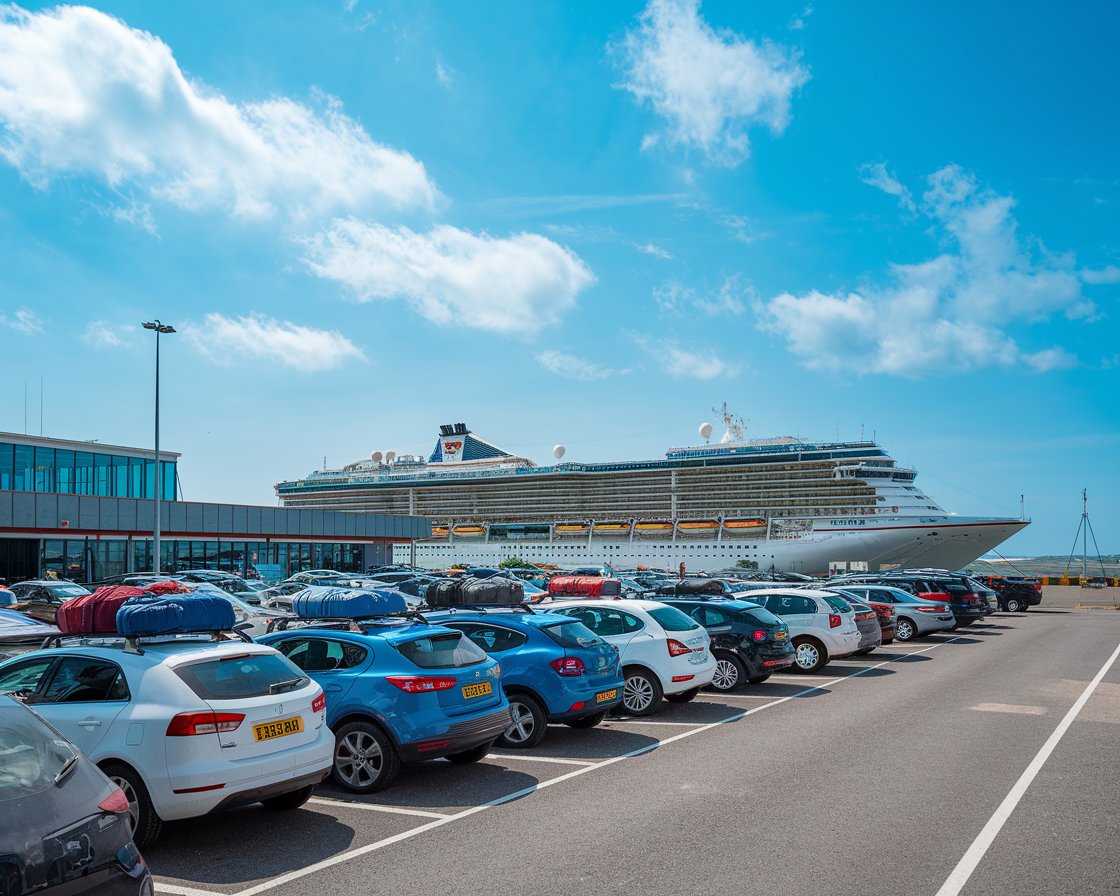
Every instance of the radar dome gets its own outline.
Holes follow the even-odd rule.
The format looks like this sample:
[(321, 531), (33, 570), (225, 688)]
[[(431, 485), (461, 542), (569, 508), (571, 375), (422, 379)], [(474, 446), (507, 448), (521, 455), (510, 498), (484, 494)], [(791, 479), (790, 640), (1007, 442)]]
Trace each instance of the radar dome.
[(381, 451), (375, 451), (370, 454), (370, 459), (375, 462), (381, 462), (383, 456)]
[(396, 459), (397, 455), (395, 451), (390, 450), (385, 453), (385, 459), (387, 463), (391, 463)]
[(553, 455), (556, 460), (562, 459), (566, 452), (566, 449), (564, 445), (556, 445), (553, 450)]
[(706, 440), (709, 439), (713, 431), (713, 427), (711, 423), (707, 422), (702, 422), (699, 427), (699, 433), (700, 437)]

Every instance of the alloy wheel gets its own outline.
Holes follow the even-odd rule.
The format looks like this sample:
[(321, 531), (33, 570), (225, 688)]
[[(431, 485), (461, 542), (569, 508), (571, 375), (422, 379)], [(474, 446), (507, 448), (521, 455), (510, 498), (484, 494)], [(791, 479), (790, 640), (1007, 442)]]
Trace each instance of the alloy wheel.
[(131, 833), (135, 833), (139, 822), (139, 802), (135, 791), (132, 786), (126, 779), (111, 775), (110, 780), (122, 790), (128, 802), (128, 822)]
[(717, 690), (724, 691), (733, 689), (739, 682), (739, 674), (735, 664), (725, 659), (718, 659), (712, 684)]
[(524, 743), (531, 738), (535, 730), (535, 723), (533, 714), (530, 708), (522, 703), (511, 700), (510, 707), (511, 724), (504, 734), (505, 739), (514, 743)]
[(897, 639), (903, 641), (907, 641), (913, 638), (914, 632), (912, 625), (908, 620), (901, 620), (897, 623), (896, 636)]
[(803, 669), (810, 669), (818, 662), (820, 657), (819, 650), (811, 643), (805, 642), (798, 645), (796, 649), (795, 660), (798, 666)]
[(633, 676), (626, 679), (624, 687), (623, 702), (624, 707), (631, 713), (640, 713), (649, 708), (653, 701), (653, 688), (651, 682), (643, 676)]
[(345, 783), (355, 787), (368, 787), (378, 779), (384, 766), (384, 756), (380, 745), (374, 737), (364, 731), (352, 731), (339, 740), (335, 753), (335, 766), (338, 773)]

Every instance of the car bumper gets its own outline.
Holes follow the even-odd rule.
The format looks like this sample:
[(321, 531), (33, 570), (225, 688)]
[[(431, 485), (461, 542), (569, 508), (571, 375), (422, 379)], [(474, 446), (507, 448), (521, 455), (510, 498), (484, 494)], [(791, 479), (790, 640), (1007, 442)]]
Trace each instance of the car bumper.
[(664, 695), (681, 693), (710, 684), (715, 675), (716, 661), (710, 650), (705, 652), (705, 658), (702, 663), (680, 662), (685, 658), (679, 658), (670, 665), (671, 678), (682, 680), (665, 680), (663, 677), (660, 681)]
[(43, 896), (77, 896), (87, 894), (91, 896), (153, 896), (153, 881), (149, 870), (143, 863), (130, 872), (118, 865), (98, 870), (51, 887), (36, 890), (36, 894)]
[(508, 704), (504, 704), (499, 710), (474, 719), (455, 723), (446, 733), (398, 745), (398, 751), (403, 761), (412, 762), (438, 758), (466, 751), (487, 743), (491, 743), (503, 734), (510, 725), (510, 717)]
[(781, 647), (763, 648), (756, 651), (750, 651), (739, 649), (735, 651), (736, 656), (743, 662), (747, 669), (748, 677), (756, 677), (776, 672), (794, 665), (794, 649), (791, 641), (780, 642)]
[[(625, 682), (620, 678), (615, 682), (592, 689), (570, 689), (566, 691), (562, 706), (550, 707), (549, 722), (562, 722), (597, 714), (621, 704)], [(614, 696), (600, 700), (600, 696), (607, 694), (614, 690)], [(576, 709), (577, 704), (584, 704)]]

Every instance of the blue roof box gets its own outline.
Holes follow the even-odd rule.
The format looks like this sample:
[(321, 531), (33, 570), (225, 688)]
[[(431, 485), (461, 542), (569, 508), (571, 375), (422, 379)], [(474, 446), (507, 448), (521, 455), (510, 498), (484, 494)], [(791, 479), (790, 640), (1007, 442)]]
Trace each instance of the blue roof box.
[(127, 637), (134, 637), (232, 630), (236, 621), (233, 605), (224, 598), (199, 594), (131, 598), (121, 605), (115, 617), (117, 632)]
[(292, 610), (299, 618), (310, 619), (337, 618), (342, 619), (364, 618), (404, 613), (409, 609), (403, 595), (395, 591), (319, 587), (297, 593), (292, 600)]

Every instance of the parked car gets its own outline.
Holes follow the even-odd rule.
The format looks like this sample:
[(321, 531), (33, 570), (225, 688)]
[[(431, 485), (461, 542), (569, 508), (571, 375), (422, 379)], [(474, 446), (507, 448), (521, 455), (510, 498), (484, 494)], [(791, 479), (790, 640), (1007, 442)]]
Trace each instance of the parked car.
[(859, 600), (854, 593), (839, 589), (829, 589), (836, 594), (855, 611), (855, 620), (861, 635), (860, 645), (855, 655), (865, 655), (872, 652), (882, 644), (882, 630), (876, 611), (868, 604)]
[(16, 596), (17, 602), (13, 606), (24, 614), (51, 624), (55, 624), (57, 608), (71, 598), (89, 594), (87, 589), (72, 582), (57, 580), (30, 580), (10, 585), (11, 592)]
[(339, 785), (357, 793), (372, 793), (392, 785), (403, 763), (444, 757), (459, 764), (482, 760), (510, 725), (509, 705), (501, 686), (501, 666), (459, 631), (414, 620), (384, 617), (341, 622), (303, 620), (281, 623), (282, 629), (258, 640), (276, 649), (321, 686), (327, 695), (327, 723), (335, 735), (332, 776)]
[(981, 580), (981, 584), (987, 584), (995, 593), (999, 609), (1008, 612), (1025, 612), (1032, 606), (1040, 604), (1042, 600), (1042, 590), (1041, 583), (1032, 577), (1014, 577), (990, 576)]
[(844, 588), (856, 583), (883, 585), (907, 591), (919, 597), (949, 604), (953, 613), (956, 627), (968, 626), (988, 615), (987, 603), (975, 592), (969, 578), (963, 575), (942, 572), (904, 571), (858, 574), (836, 578), (824, 584)]
[(903, 643), (935, 632), (950, 630), (956, 627), (956, 620), (948, 603), (920, 598), (904, 590), (887, 586), (853, 583), (845, 585), (845, 590), (866, 598), (870, 601), (892, 605), (896, 614), (896, 639)]
[(651, 600), (569, 600), (540, 604), (542, 609), (577, 619), (593, 632), (618, 649), (622, 661), (624, 684), (622, 707), (629, 715), (645, 716), (656, 712), (664, 698), (672, 702), (689, 702), (714, 678), (716, 663), (710, 649), (710, 638), (702, 626), (676, 608)]
[(109, 780), (77, 747), (21, 702), (0, 694), (0, 816), (13, 823), (0, 824), (0, 892), (5, 896), (32, 894), (68, 896), (153, 896), (152, 877), (136, 846), (128, 823), (129, 802), (119, 787)]
[(249, 603), (259, 604), (261, 600), (259, 592), (251, 587), (246, 580), (239, 576), (227, 572), (202, 569), (204, 570), (192, 570), (176, 573), (172, 578), (187, 583), (204, 583), (216, 587), (229, 594), (236, 596)]
[(498, 742), (509, 748), (532, 748), (543, 740), (549, 723), (561, 723), (580, 729), (596, 727), (622, 699), (623, 685), (618, 650), (575, 620), (557, 614), (511, 610), (459, 609), (424, 613), (427, 621), (460, 631), (502, 665), (501, 681), (510, 705), (510, 725)]
[(815, 673), (824, 668), (830, 660), (854, 654), (860, 647), (862, 636), (855, 620), (856, 614), (852, 607), (832, 592), (826, 591), (786, 587), (751, 592), (751, 601), (758, 603), (780, 618), (788, 625), (795, 652), (794, 670), (803, 673)]
[(746, 683), (757, 684), (764, 682), (775, 672), (791, 667), (794, 662), (794, 649), (787, 624), (763, 607), (752, 602), (715, 597), (701, 600), (689, 598), (664, 598), (663, 602), (686, 613), (706, 629), (711, 639), (711, 650), (716, 660), (716, 668), (711, 687), (717, 691), (731, 691)]
[(0, 607), (0, 661), (42, 647), (46, 639), (61, 634), (57, 627), (40, 621), (13, 610)]
[(304, 804), (313, 789), (330, 771), (335, 738), (326, 723), (323, 690), (271, 647), (240, 641), (222, 641), (181, 636), (143, 639), (140, 650), (126, 649), (124, 639), (63, 639), (60, 645), (0, 663), (0, 692), (14, 692), (59, 730), (125, 792), (134, 839), (141, 848), (155, 840), (164, 821), (201, 816), (219, 809), (262, 801), (270, 809), (292, 809)]
[(258, 592), (261, 606), (266, 608), (290, 611), (291, 607), (291, 597), (307, 588), (307, 584), (300, 582), (283, 582)]

